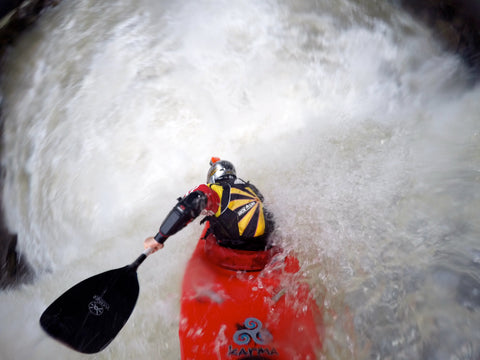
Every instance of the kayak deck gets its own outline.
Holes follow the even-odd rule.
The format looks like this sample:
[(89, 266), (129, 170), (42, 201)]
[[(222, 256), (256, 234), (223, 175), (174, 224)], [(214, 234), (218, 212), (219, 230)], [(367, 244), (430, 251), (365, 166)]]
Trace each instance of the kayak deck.
[(296, 258), (279, 254), (261, 271), (237, 271), (226, 269), (214, 263), (205, 252), (205, 240), (201, 239), (198, 244), (187, 266), (183, 280), (179, 331), (182, 360), (223, 359), (268, 359), (291, 360), (314, 359), (321, 349), (323, 337), (323, 325), (321, 311), (311, 295), (309, 286), (300, 279), (298, 262)]

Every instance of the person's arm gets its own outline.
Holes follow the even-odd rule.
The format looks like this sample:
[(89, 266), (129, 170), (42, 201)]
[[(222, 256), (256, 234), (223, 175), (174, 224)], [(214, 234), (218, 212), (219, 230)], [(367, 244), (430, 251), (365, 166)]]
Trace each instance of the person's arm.
[(200, 214), (205, 209), (215, 212), (219, 205), (218, 195), (206, 185), (201, 185), (194, 189), (185, 196), (179, 200), (175, 206), (169, 213), (161, 225), (158, 234), (154, 237), (147, 238), (144, 242), (145, 248), (152, 248), (153, 252), (157, 251), (163, 247), (163, 243), (171, 236), (183, 228)]

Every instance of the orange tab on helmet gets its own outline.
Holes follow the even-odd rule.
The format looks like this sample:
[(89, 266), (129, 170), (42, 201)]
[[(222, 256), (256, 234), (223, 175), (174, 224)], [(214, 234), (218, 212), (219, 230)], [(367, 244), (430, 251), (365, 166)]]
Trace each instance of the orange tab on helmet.
[(221, 160), (219, 157), (211, 157), (210, 164), (211, 165), (212, 165)]

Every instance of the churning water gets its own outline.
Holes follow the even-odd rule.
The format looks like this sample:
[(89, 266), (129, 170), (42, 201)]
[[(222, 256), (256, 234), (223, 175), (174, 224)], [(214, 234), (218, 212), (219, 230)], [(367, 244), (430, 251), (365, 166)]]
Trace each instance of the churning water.
[[(209, 157), (215, 155), (234, 161), (241, 178), (250, 179), (262, 190), (278, 221), (277, 241), (296, 250), (320, 304), (324, 305), (326, 328), (324, 359), (480, 359), (480, 121), (480, 88), (470, 87), (460, 59), (443, 51), (432, 33), (405, 14), (381, 1), (324, 0), (160, 1), (65, 1), (47, 12), (33, 29), (24, 35), (8, 55), (1, 87), (4, 113), (3, 164), (6, 169), (4, 205), (10, 230), (19, 234), (19, 246), (35, 270), (35, 282), (0, 293), (0, 359), (81, 359), (85, 358), (46, 337), (38, 325), (38, 318), (48, 304), (75, 283), (99, 272), (128, 264), (142, 251), (143, 238), (154, 234), (177, 197), (205, 180)], [(183, 268), (202, 229), (197, 221), (168, 241), (164, 250), (150, 257), (139, 269), (140, 295), (135, 312), (110, 347), (91, 359), (179, 359), (178, 327), (179, 293)]]

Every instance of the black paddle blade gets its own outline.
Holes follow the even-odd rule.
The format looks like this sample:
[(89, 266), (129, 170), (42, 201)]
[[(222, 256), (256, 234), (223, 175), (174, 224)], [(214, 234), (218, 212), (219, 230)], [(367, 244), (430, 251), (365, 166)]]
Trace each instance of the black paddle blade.
[(115, 337), (124, 325), (132, 312), (138, 298), (139, 290), (136, 268), (130, 265), (125, 267), (108, 271), (94, 276), (79, 283), (68, 290), (51, 304), (44, 312), (40, 319), (40, 324), (49, 335), (68, 346), (77, 351), (90, 354), (98, 352), (105, 348)]

